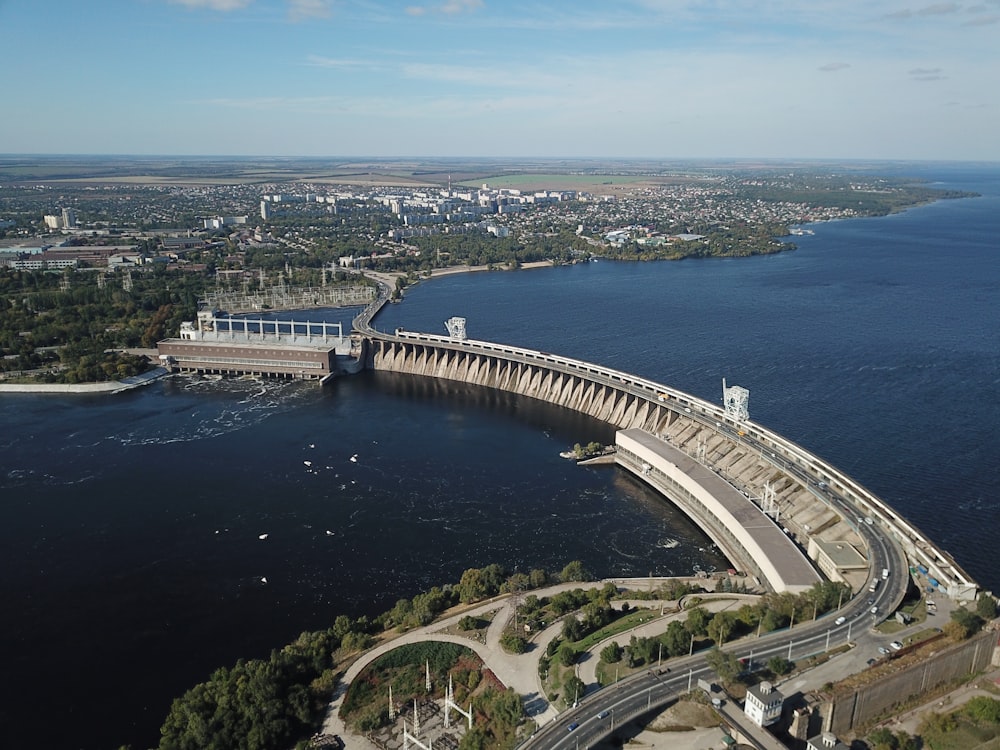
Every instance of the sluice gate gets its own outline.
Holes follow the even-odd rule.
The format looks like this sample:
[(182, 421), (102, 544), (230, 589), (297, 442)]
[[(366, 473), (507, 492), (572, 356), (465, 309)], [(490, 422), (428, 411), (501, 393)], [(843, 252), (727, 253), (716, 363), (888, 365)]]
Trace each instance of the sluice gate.
[(603, 383), (591, 376), (556, 369), (551, 362), (541, 363), (522, 361), (513, 354), (501, 355), (463, 349), (451, 349), (439, 342), (432, 343), (382, 339), (370, 340), (367, 366), (373, 370), (447, 379), (501, 390), (541, 400), (581, 412), (622, 429), (636, 427), (655, 434), (665, 433), (679, 415), (664, 404), (651, 402), (647, 396), (632, 392), (626, 384)]

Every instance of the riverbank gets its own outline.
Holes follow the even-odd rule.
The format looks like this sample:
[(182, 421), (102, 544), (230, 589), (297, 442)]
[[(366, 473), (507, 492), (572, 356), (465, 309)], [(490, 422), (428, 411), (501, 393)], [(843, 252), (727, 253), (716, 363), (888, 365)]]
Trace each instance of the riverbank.
[(551, 261), (539, 261), (522, 263), (514, 269), (503, 267), (499, 267), (495, 265), (459, 266), (437, 269), (433, 269), (430, 273), (431, 278), (462, 273), (498, 270), (513, 270), (530, 269), (544, 267), (551, 267), (555, 264)]
[(0, 394), (11, 393), (35, 393), (73, 394), (118, 393), (147, 385), (170, 373), (164, 368), (158, 367), (143, 374), (116, 381), (112, 381), (97, 383), (78, 383), (74, 384), (60, 383), (0, 383)]

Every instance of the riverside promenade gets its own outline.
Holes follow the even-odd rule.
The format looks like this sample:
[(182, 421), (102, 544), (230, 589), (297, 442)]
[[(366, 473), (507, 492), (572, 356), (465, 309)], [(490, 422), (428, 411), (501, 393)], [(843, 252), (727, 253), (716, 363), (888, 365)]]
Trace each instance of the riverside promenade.
[[(508, 654), (500, 644), (500, 638), (513, 616), (514, 596), (505, 594), (479, 604), (464, 607), (429, 625), (409, 631), (373, 647), (357, 658), (337, 684), (324, 721), (322, 734), (342, 736), (348, 748), (378, 750), (368, 739), (349, 730), (338, 715), (349, 685), (377, 658), (401, 646), (426, 641), (440, 641), (460, 644), (474, 651), (503, 684), (521, 695), (527, 715), (540, 726), (557, 718), (561, 710), (546, 700), (538, 672), (538, 663), (551, 641), (562, 633), (562, 620), (558, 619), (532, 639), (525, 654)], [(661, 634), (672, 620), (685, 617), (683, 601), (633, 600), (626, 599), (615, 601), (619, 606), (626, 601), (632, 609), (649, 608), (651, 618), (648, 622), (600, 642), (580, 658), (580, 677), (589, 692), (597, 688), (596, 671), (600, 650), (613, 640), (627, 646), (631, 636), (652, 637)], [(568, 590), (600, 588), (611, 582), (621, 590), (644, 590), (673, 578), (640, 578), (636, 579), (609, 579), (598, 581), (559, 584), (530, 592), (542, 599)], [(712, 612), (738, 607), (757, 597), (731, 594), (705, 594), (700, 605)], [(484, 634), (465, 634), (457, 630), (458, 621), (468, 615), (489, 619), (490, 623)]]

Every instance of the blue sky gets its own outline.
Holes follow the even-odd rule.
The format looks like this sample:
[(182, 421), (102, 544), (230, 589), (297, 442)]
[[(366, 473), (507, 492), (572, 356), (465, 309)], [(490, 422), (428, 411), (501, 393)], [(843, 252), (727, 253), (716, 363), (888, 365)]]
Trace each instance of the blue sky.
[(0, 91), (0, 153), (70, 153), (369, 156), (475, 156), (725, 158), (820, 158), (1000, 160), (1000, 0), (931, 3), (926, 0), (779, 0), (752, 2), (713, 0), (408, 0), (0, 0), (0, 54), (4, 83)]

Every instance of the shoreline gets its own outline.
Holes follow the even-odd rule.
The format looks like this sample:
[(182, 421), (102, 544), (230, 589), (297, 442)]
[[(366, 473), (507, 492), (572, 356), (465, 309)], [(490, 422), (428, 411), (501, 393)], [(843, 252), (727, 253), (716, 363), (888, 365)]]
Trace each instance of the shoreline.
[(158, 367), (143, 374), (119, 381), (112, 381), (96, 383), (0, 383), (0, 395), (9, 393), (36, 394), (40, 393), (53, 394), (112, 394), (132, 390), (149, 384), (169, 374), (165, 368)]
[(470, 266), (466, 265), (462, 266), (457, 266), (431, 270), (429, 278), (432, 278), (460, 273), (478, 272), (495, 270), (498, 271), (509, 271), (524, 270), (545, 267), (555, 267), (556, 264), (548, 260), (524, 263), (513, 269), (509, 268), (493, 267), (486, 265)]

